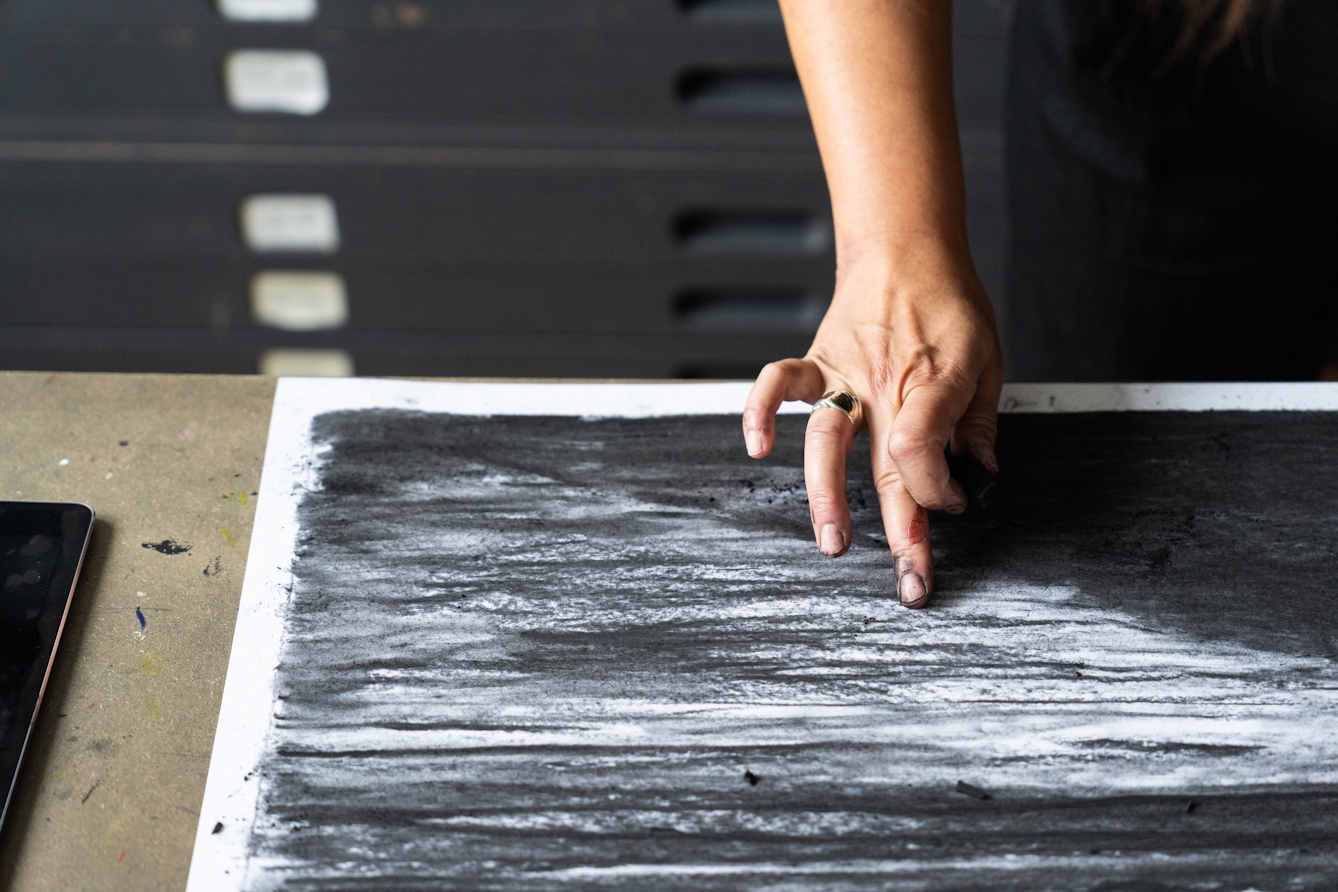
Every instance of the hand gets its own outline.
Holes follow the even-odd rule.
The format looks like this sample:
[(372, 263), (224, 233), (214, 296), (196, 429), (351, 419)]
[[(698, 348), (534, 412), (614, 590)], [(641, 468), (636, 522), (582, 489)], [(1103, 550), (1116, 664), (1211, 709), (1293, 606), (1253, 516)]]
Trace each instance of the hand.
[[(884, 263), (864, 260), (839, 273), (835, 296), (806, 357), (770, 363), (762, 370), (749, 395), (742, 421), (749, 455), (761, 459), (771, 452), (775, 438), (775, 414), (784, 400), (816, 401), (827, 390), (846, 390), (861, 401), (863, 424), (870, 436), (872, 469), (901, 603), (912, 608), (925, 606), (933, 590), (934, 574), (926, 508), (960, 514), (967, 506), (966, 495), (950, 475), (944, 452), (945, 446), (997, 473), (994, 451), (1003, 366), (992, 310), (964, 248), (957, 251), (929, 250), (895, 276)], [(846, 457), (857, 431), (843, 412), (828, 409), (811, 414), (805, 441), (805, 477), (815, 538), (820, 551), (832, 558), (846, 553), (853, 538), (846, 494)]]

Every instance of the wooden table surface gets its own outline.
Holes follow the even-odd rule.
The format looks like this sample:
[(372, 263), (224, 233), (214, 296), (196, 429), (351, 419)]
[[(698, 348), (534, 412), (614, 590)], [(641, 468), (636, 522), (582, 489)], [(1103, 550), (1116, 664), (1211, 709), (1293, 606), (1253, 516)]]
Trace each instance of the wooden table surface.
[[(253, 518), (275, 381), (265, 377), (0, 373), (0, 499), (84, 501), (98, 513), (93, 537), (9, 816), (0, 835), (0, 889), (181, 890), (185, 885), (227, 668)], [(171, 540), (183, 549), (156, 549), (150, 546)]]

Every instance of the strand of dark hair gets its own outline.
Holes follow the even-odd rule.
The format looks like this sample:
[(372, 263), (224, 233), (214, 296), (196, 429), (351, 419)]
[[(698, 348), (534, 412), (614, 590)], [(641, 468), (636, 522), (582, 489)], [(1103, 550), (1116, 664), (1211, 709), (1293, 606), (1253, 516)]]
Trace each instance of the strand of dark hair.
[(1166, 64), (1171, 64), (1197, 48), (1200, 61), (1206, 62), (1214, 58), (1234, 42), (1243, 38), (1252, 21), (1263, 19), (1270, 22), (1275, 18), (1285, 0), (1138, 0), (1145, 18), (1155, 24), (1159, 24), (1171, 17), (1179, 18), (1178, 34), (1166, 57)]

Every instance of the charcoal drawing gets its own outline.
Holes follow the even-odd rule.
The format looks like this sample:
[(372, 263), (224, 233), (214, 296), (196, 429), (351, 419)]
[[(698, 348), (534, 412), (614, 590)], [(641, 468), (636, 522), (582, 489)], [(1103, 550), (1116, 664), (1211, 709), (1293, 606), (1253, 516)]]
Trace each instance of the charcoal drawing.
[[(847, 557), (828, 561), (813, 548), (801, 472), (802, 416), (780, 418), (780, 448), (763, 463), (745, 457), (735, 417), (480, 417), (381, 409), (327, 413), (316, 418), (311, 437), (324, 448), (316, 485), (302, 496), (286, 623), (241, 888), (255, 889), (1060, 889), (1317, 888), (1338, 883), (1338, 562), (1338, 414), (1306, 412), (1105, 413), (1002, 417), (1005, 510), (993, 518), (934, 519), (940, 591), (931, 610), (911, 612), (896, 604), (863, 441), (851, 456), (855, 543)], [(990, 798), (957, 793), (959, 780)]]

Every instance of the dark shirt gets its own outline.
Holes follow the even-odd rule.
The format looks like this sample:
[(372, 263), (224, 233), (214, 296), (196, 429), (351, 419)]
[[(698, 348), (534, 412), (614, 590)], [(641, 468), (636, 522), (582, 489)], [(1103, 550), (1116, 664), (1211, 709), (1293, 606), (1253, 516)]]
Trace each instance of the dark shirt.
[(1180, 20), (1149, 21), (1134, 0), (1019, 0), (1012, 33), (1006, 132), (1010, 246), (1005, 335), (1013, 380), (1196, 380), (1315, 379), (1329, 349), (1338, 297), (1327, 258), (1338, 235), (1338, 4), (1330, 0), (1285, 0), (1274, 14), (1266, 7), (1239, 37), (1209, 60), (1202, 54), (1212, 23), (1184, 53), (1173, 54)]

